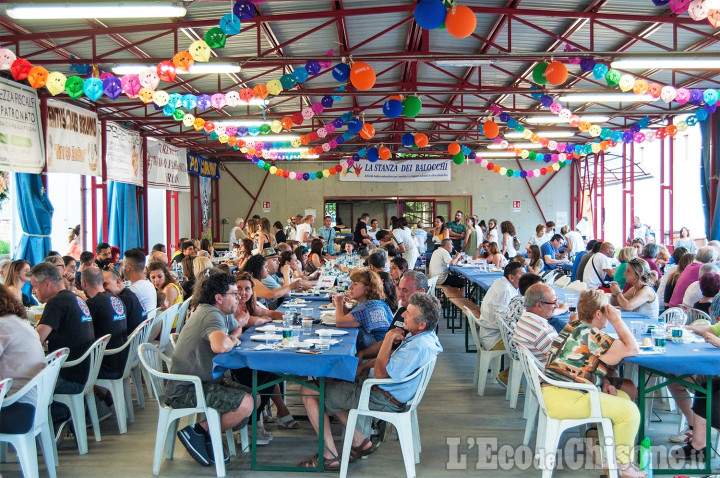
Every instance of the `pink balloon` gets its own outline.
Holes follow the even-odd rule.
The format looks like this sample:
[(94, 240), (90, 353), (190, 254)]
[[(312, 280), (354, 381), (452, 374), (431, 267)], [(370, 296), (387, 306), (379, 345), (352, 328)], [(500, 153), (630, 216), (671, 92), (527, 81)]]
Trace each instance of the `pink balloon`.
[(315, 114), (320, 114), (323, 112), (324, 108), (321, 103), (317, 102), (312, 104), (312, 109)]
[(121, 86), (125, 94), (130, 97), (135, 97), (138, 93), (142, 87), (138, 75), (133, 74), (124, 75), (121, 79)]
[(336, 128), (335, 127), (333, 123), (328, 123), (325, 127), (326, 132), (329, 134), (333, 134)]
[(311, 119), (314, 115), (314, 113), (312, 109), (310, 108), (304, 108), (301, 112), (302, 117), (305, 119)]
[(226, 134), (229, 136), (235, 136), (237, 132), (237, 127), (235, 126), (227, 126), (226, 129)]
[(225, 95), (221, 93), (216, 93), (211, 96), (211, 100), (210, 101), (212, 106), (217, 109), (219, 110), (221, 109), (227, 104), (226, 101)]

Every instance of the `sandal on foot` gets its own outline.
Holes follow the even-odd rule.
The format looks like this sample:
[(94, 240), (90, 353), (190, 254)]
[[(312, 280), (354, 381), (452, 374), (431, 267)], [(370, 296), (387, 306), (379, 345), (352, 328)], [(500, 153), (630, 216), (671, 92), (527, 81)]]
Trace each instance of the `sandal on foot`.
[(648, 476), (647, 472), (641, 470), (633, 463), (618, 463), (618, 474), (619, 478), (645, 478)]
[(292, 429), (296, 429), (300, 428), (300, 423), (296, 422), (291, 414), (281, 417), (277, 418), (277, 424), (278, 428)]
[[(351, 447), (349, 462), (352, 463), (362, 458), (370, 455), (376, 451), (379, 447), (379, 443), (373, 444), (369, 438), (366, 438), (360, 445)], [(371, 444), (371, 446), (367, 447), (368, 444)]]
[[(341, 466), (340, 462), (337, 457), (329, 458), (325, 457), (324, 460), (324, 466), (323, 464), (324, 471), (339, 471)], [(301, 467), (315, 468), (318, 466), (319, 458), (318, 454), (315, 454), (314, 456), (298, 463), (296, 466)]]

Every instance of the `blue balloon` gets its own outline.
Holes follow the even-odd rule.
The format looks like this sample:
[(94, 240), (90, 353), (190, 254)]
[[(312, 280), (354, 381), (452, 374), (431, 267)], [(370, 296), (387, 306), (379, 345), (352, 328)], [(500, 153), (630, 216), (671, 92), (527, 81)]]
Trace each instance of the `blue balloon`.
[(360, 158), (362, 158), (366, 156), (367, 152), (366, 148), (361, 148), (357, 153)]
[[(538, 93), (531, 93), (531, 96), (533, 99), (540, 100), (542, 96), (542, 93), (540, 92)], [(539, 87), (535, 85), (531, 85), (530, 89), (533, 90), (540, 90), (540, 88)]]
[(292, 75), (297, 83), (303, 83), (308, 80), (309, 74), (309, 73), (305, 67), (301, 66), (296, 68)]
[(362, 128), (362, 123), (363, 122), (358, 119), (353, 119), (348, 122), (348, 131), (353, 134), (357, 134)]
[(606, 77), (607, 73), (609, 70), (608, 66), (604, 64), (596, 64), (593, 68), (593, 75), (595, 79), (600, 80), (604, 79)]
[(544, 159), (545, 155), (542, 153), (537, 153), (536, 156), (535, 160), (538, 162), (542, 162)]
[(470, 148), (464, 145), (462, 145), (461, 148), (462, 153), (467, 156), (468, 155), (471, 153)]
[(510, 117), (509, 113), (504, 112), (499, 115), (499, 119), (503, 122), (507, 122), (510, 118)]
[(414, 143), (414, 136), (410, 133), (406, 133), (401, 137), (401, 141), (403, 145), (407, 147), (411, 147)]
[(311, 172), (310, 174), (309, 172), (309, 176), (310, 180), (315, 180), (316, 178), (317, 177), (315, 172)]
[(175, 107), (169, 103), (163, 107), (163, 115), (166, 116), (172, 116), (175, 110)]
[(332, 71), (332, 75), (335, 80), (339, 82), (344, 82), (348, 80), (350, 72), (350, 68), (347, 64), (343, 63), (339, 63), (334, 67)]
[(414, 17), (417, 24), (423, 29), (432, 30), (441, 26), (444, 22), (447, 14), (445, 6), (442, 0), (422, 0), (416, 7), (414, 11)]
[(351, 110), (343, 114), (341, 117), (343, 123), (347, 123), (353, 119)]
[(320, 66), (319, 62), (314, 61), (310, 61), (306, 63), (305, 68), (307, 71), (309, 75), (314, 76), (318, 74), (321, 70), (321, 66)]
[(379, 160), (379, 154), (377, 148), (372, 147), (374, 148), (370, 148), (367, 152), (367, 157), (368, 161), (373, 162), (373, 163)]
[(241, 29), (241, 23), (240, 18), (232, 13), (228, 13), (222, 17), (219, 23), (219, 27), (225, 34), (230, 35), (234, 35), (239, 33)]
[(324, 108), (331, 108), (334, 102), (334, 100), (329, 96), (323, 96), (321, 100), (321, 103)]
[(263, 160), (258, 160), (257, 164), (259, 168), (263, 168), (265, 164), (265, 161)]
[(254, 18), (255, 14), (255, 8), (253, 4), (249, 1), (240, 1), (234, 4), (233, 13), (242, 20), (248, 20)]
[(403, 106), (401, 102), (394, 99), (392, 99), (385, 102), (383, 106), (383, 114), (387, 117), (391, 119), (397, 118), (402, 114), (403, 110)]
[(618, 143), (622, 140), (623, 134), (622, 132), (618, 131), (613, 131), (611, 134), (611, 140), (616, 143)]
[(342, 145), (346, 141), (344, 137), (342, 136), (340, 136), (335, 139), (335, 140), (338, 145)]
[(582, 72), (586, 73), (592, 71), (596, 64), (594, 59), (590, 58), (583, 58), (580, 63), (580, 68)]
[(553, 98), (548, 95), (542, 95), (540, 99), (541, 103), (544, 107), (549, 107), (553, 102), (554, 101)]

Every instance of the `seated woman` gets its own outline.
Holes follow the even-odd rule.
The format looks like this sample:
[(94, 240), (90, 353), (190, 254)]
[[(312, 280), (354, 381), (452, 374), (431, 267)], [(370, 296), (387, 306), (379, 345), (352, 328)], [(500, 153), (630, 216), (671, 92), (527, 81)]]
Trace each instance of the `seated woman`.
[(611, 282), (610, 287), (613, 305), (619, 305), (623, 310), (637, 312), (654, 319), (659, 316), (659, 301), (654, 289), (650, 284), (654, 283), (657, 277), (653, 270), (651, 271), (646, 261), (636, 257), (628, 262), (624, 273), (626, 282), (630, 287), (626, 292), (622, 292), (622, 290), (617, 282)]
[(699, 280), (700, 289), (703, 296), (700, 300), (693, 305), (693, 308), (704, 312), (710, 315), (710, 307), (714, 298), (720, 291), (720, 275), (713, 273), (705, 273)]
[(486, 260), (489, 264), (493, 264), (496, 268), (503, 268), (507, 265), (508, 261), (503, 254), (500, 253), (500, 248), (496, 242), (490, 242), (488, 245), (488, 256)]
[(313, 239), (311, 244), (310, 251), (307, 261), (305, 265), (305, 270), (309, 273), (313, 273), (322, 267), (326, 261), (323, 256), (323, 243), (321, 239), (316, 238)]
[[(640, 351), (632, 333), (621, 319), (620, 312), (608, 304), (605, 293), (598, 290), (585, 290), (580, 295), (577, 307), (578, 312), (571, 315), (570, 321), (553, 342), (548, 358), (545, 373), (554, 380), (595, 384), (600, 390), (600, 403), (602, 416), (612, 420), (618, 468), (620, 478), (645, 478), (647, 473), (640, 471), (632, 461), (632, 452), (639, 426), (640, 416), (637, 406), (632, 402), (637, 390), (631, 381), (609, 376), (608, 372), (625, 358), (635, 355)], [(579, 390), (571, 390), (545, 384), (542, 389), (549, 416), (559, 419), (586, 418), (590, 412), (589, 394)], [(601, 330), (610, 322), (620, 338), (614, 339)], [(548, 451), (554, 454), (555, 450)]]
[(628, 262), (633, 259), (637, 258), (637, 252), (635, 248), (630, 246), (626, 246), (620, 250), (617, 256), (618, 260), (620, 263), (616, 269), (614, 276), (614, 279), (622, 290), (625, 290), (626, 284), (625, 277), (624, 273)]
[(664, 308), (670, 307), (669, 303), (677, 283), (682, 273), (689, 264), (693, 263), (695, 256), (693, 253), (686, 253), (681, 256), (676, 268), (671, 272), (666, 281), (663, 297)]
[(539, 275), (545, 269), (545, 264), (542, 258), (542, 254), (538, 245), (533, 244), (528, 247), (528, 271), (534, 274)]
[(200, 242), (200, 250), (202, 250), (208, 252), (209, 256), (212, 257), (215, 255), (215, 251), (213, 246), (209, 239), (205, 238), (202, 238)]
[(406, 260), (401, 257), (394, 257), (390, 262), (390, 269), (389, 274), (395, 286), (397, 286), (400, 280), (403, 275), (408, 269), (408, 264)]
[[(363, 271), (355, 270), (350, 275), (351, 284), (347, 294), (334, 296), (333, 303), (336, 308), (336, 326), (343, 328), (359, 328), (357, 350), (363, 350), (377, 342), (382, 341), (389, 328), (393, 315), (388, 305), (384, 302), (385, 296), (382, 282), (378, 274), (372, 271)], [(348, 301), (353, 301), (357, 304), (350, 309)]]
[[(14, 379), (7, 396), (18, 391), (45, 367), (43, 347), (37, 332), (27, 320), (26, 311), (22, 304), (7, 287), (0, 285), (0, 377)], [(24, 434), (31, 430), (34, 421), (36, 390), (34, 390), (13, 404), (2, 408), (0, 415), (0, 433), (17, 434)]]
[(165, 294), (166, 298), (164, 304), (161, 308), (165, 310), (173, 305), (183, 302), (183, 292), (176, 278), (170, 272), (164, 263), (160, 262), (151, 262), (147, 267), (147, 274), (150, 281), (155, 287), (157, 291)]
[(29, 262), (24, 260), (16, 260), (11, 263), (6, 274), (4, 285), (7, 288), (8, 292), (26, 307), (37, 304), (38, 303), (33, 304), (34, 300), (22, 292), (22, 290), (26, 283), (30, 280), (27, 274), (31, 268)]
[(245, 272), (249, 272), (253, 278), (256, 296), (264, 301), (266, 306), (271, 309), (276, 309), (284, 298), (290, 297), (292, 290), (298, 290), (301, 286), (301, 281), (290, 279), (289, 275), (284, 274), (283, 283), (275, 281), (278, 287), (271, 288), (262, 282), (270, 277), (266, 258), (259, 254), (249, 258), (243, 270)]

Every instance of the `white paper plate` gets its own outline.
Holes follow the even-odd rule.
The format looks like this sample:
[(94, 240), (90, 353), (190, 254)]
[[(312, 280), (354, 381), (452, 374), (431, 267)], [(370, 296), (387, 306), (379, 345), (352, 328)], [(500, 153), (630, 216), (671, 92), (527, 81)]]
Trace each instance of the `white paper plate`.
[[(311, 339), (306, 339), (304, 342), (317, 345), (320, 344), (322, 339), (318, 338), (309, 338)], [(330, 339), (329, 341), (330, 345), (334, 345), (341, 342), (341, 340), (335, 339)]]
[(336, 308), (334, 305), (330, 304), (324, 304), (319, 307), (319, 309), (328, 310), (335, 310)]
[[(265, 334), (258, 334), (256, 335), (251, 335), (249, 340), (261, 342), (265, 342), (266, 338)], [(280, 335), (272, 335), (270, 339), (272, 341), (280, 341), (282, 340), (282, 336)]]
[(313, 332), (318, 335), (319, 335), (319, 331), (322, 330), (328, 330), (332, 336), (339, 336), (346, 335), (349, 333), (345, 330), (329, 329), (317, 329)]
[(281, 332), (286, 329), (285, 328), (280, 326), (277, 326), (272, 324), (268, 324), (256, 328), (255, 330), (261, 332)]

